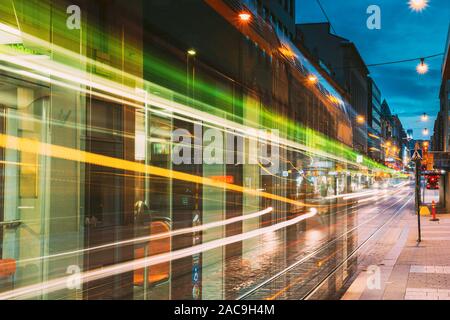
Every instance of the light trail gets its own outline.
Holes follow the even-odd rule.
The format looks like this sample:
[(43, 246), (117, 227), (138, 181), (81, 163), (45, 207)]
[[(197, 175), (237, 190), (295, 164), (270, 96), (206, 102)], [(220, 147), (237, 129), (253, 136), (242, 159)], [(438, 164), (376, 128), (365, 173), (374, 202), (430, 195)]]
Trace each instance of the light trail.
[[(134, 106), (131, 100), (143, 104), (148, 103), (169, 111), (181, 114), (189, 118), (194, 118), (213, 123), (224, 128), (232, 128), (245, 134), (250, 135), (247, 131), (248, 127), (242, 126), (235, 122), (227, 120), (193, 108), (165, 99), (154, 94), (149, 94), (143, 97), (136, 94), (136, 88), (131, 88), (126, 86), (77, 69), (71, 68), (48, 59), (35, 59), (23, 55), (19, 55), (11, 49), (0, 45), (8, 54), (3, 54), (1, 59), (21, 67), (26, 67), (32, 70), (48, 75), (80, 84), (87, 87), (92, 87), (105, 93), (97, 93), (91, 89), (90, 93), (95, 95), (99, 94), (104, 98), (112, 100), (109, 98), (118, 99), (107, 94), (112, 94), (127, 98), (118, 101), (124, 104)], [(361, 164), (300, 143), (281, 138), (279, 142), (287, 147), (291, 146), (297, 149), (312, 153), (341, 162), (350, 164), (363, 169), (367, 169), (367, 167)], [(84, 61), (84, 60), (97, 66), (98, 62), (91, 60), (69, 51), (52, 45), (52, 49), (57, 50), (61, 50), (61, 53), (68, 55), (74, 58), (79, 57), (78, 61)], [(28, 76), (37, 79), (51, 83), (53, 79), (27, 72)], [(23, 35), (33, 41), (40, 43), (50, 45), (46, 41), (27, 35)], [(124, 76), (123, 72), (109, 66), (108, 70), (117, 74)], [(128, 74), (126, 76), (140, 81), (136, 83), (146, 82), (144, 80)], [(340, 146), (342, 152), (352, 152), (350, 149)], [(73, 90), (84, 91), (87, 89), (77, 87)], [(316, 134), (318, 139), (325, 142), (326, 140)], [(15, 71), (15, 73), (24, 75), (24, 71)], [(256, 133), (253, 138), (261, 139)], [(389, 170), (380, 166), (379, 170)], [(143, 108), (142, 104), (137, 107)], [(150, 97), (150, 101), (146, 100)]]
[[(370, 195), (374, 195), (384, 193), (390, 190), (391, 189), (384, 189), (380, 190), (372, 190), (359, 192), (353, 193), (349, 193), (331, 196), (326, 197), (325, 199), (329, 199), (327, 200), (342, 198), (345, 200), (347, 200), (362, 197)], [(395, 189), (400, 188), (410, 183), (411, 182), (407, 181), (392, 186), (392, 189)]]
[[(134, 94), (130, 87), (126, 87), (129, 92), (113, 90), (114, 82), (111, 82), (111, 88), (106, 84), (97, 84), (91, 80), (70, 76), (65, 72), (54, 72), (49, 68), (36, 66), (32, 63), (6, 55), (0, 55), (0, 59), (20, 66), (24, 65), (31, 69), (63, 79), (68, 79), (78, 84), (83, 84), (83, 86), (106, 92), (111, 92), (118, 96), (122, 96), (135, 101), (135, 102), (103, 93), (77, 86), (68, 84), (50, 77), (36, 74), (27, 71), (1, 66), (0, 69), (26, 77), (60, 86), (121, 104), (141, 109), (146, 108), (142, 105), (150, 104), (168, 111), (169, 113), (151, 108), (147, 108), (152, 112), (173, 118), (177, 118), (172, 113), (178, 113), (188, 118), (182, 118), (180, 119), (188, 122), (201, 124), (203, 126), (208, 126), (208, 123), (214, 124), (214, 128), (236, 135), (239, 131), (239, 135), (254, 140), (264, 142), (270, 141), (273, 144), (282, 145), (287, 149), (293, 150), (297, 152), (308, 152), (322, 157), (331, 159), (356, 166), (366, 169), (366, 167), (341, 157), (335, 156), (314, 148), (280, 137), (276, 140), (270, 139), (259, 134), (259, 130), (239, 124), (235, 122), (212, 115), (202, 111), (185, 106), (179, 103), (162, 98), (156, 95), (150, 94), (145, 98)], [(199, 119), (206, 122), (196, 121), (192, 119)], [(96, 76), (91, 76), (91, 78), (96, 78)]]
[[(261, 140), (257, 132), (249, 133), (249, 127), (224, 119), (153, 94), (143, 97), (136, 94), (135, 88), (128, 87), (112, 81), (45, 59), (36, 61), (33, 57), (2, 55), (3, 60), (15, 65), (19, 68), (28, 68), (35, 72), (43, 73), (44, 75), (4, 66), (0, 66), (3, 70), (33, 79), (63, 87), (128, 106), (149, 110), (155, 113), (184, 120), (193, 123), (198, 123), (205, 127), (215, 125), (222, 131), (234, 130), (239, 131), (239, 135)], [(218, 182), (210, 179), (128, 161), (55, 145), (37, 142), (34, 146), (26, 139), (10, 136), (0, 135), (0, 145), (18, 145), (17, 151), (30, 152), (26, 147), (32, 146), (31, 150), (37, 154), (45, 155), (67, 160), (75, 161), (159, 176), (165, 178), (172, 178), (250, 194), (298, 205), (307, 206), (304, 203), (272, 194), (232, 184)], [(366, 170), (367, 167), (331, 153), (318, 142), (319, 149), (283, 138), (282, 142), (286, 149), (298, 151), (299, 150), (308, 152), (341, 162), (353, 165)], [(66, 53), (79, 61), (87, 61), (95, 66), (100, 66), (113, 72), (122, 78), (130, 76), (141, 83), (143, 79), (132, 76), (119, 70), (64, 49)], [(60, 52), (62, 48), (39, 39), (43, 47), (51, 47), (53, 52)], [(35, 40), (30, 42), (35, 44), (36, 38), (20, 33), (21, 37)], [(145, 107), (141, 104), (150, 104), (163, 109), (159, 110), (149, 107)], [(232, 219), (218, 221), (210, 224), (222, 224)], [(111, 243), (102, 246), (115, 246), (119, 243)], [(249, 219), (250, 215), (235, 218)], [(317, 214), (316, 210), (312, 207), (311, 214)], [(267, 141), (275, 141), (266, 137), (262, 137)], [(80, 250), (95, 250), (95, 247)], [(262, 210), (251, 215), (261, 214)], [(330, 139), (324, 142), (334, 143)], [(136, 239), (130, 239), (125, 241), (136, 241)], [(68, 151), (65, 159), (63, 154)], [(83, 87), (94, 88), (87, 89)]]
[(224, 220), (209, 223), (193, 227), (185, 228), (153, 235), (140, 237), (106, 244), (88, 248), (66, 252), (40, 257), (21, 260), (18, 260), (18, 263), (22, 263), (46, 259), (58, 258), (63, 256), (79, 254), (119, 246), (139, 243), (149, 241), (167, 238), (190, 233), (203, 231), (209, 229), (223, 226), (245, 220), (259, 217), (273, 211), (272, 206), (257, 212), (236, 217)]
[(330, 241), (326, 242), (323, 246), (319, 247), (312, 252), (303, 257), (299, 260), (293, 263), (269, 278), (265, 280), (253, 288), (238, 297), (237, 300), (241, 300), (245, 299), (266, 285), (283, 275), (297, 266), (305, 262), (338, 241), (342, 238), (361, 227), (367, 224), (403, 200), (405, 198), (401, 198), (395, 202), (381, 212), (368, 219), (335, 238)]
[[(242, 241), (267, 233), (276, 231), (298, 223), (304, 220), (315, 216), (318, 213), (312, 209), (312, 212), (299, 216), (290, 220), (286, 221), (270, 226), (254, 230), (241, 234), (215, 240), (188, 248), (178, 250), (171, 252), (148, 257), (101, 268), (85, 272), (79, 274), (77, 279), (82, 283), (84, 283), (124, 273), (162, 263), (179, 259), (197, 254), (234, 243)], [(63, 277), (33, 285), (11, 290), (0, 294), (0, 300), (15, 299), (15, 298), (26, 299), (37, 295), (51, 292), (67, 288), (67, 284), (72, 280), (72, 275)]]
[[(315, 269), (310, 269), (306, 274), (299, 277), (298, 277), (288, 285), (283, 288), (271, 296), (264, 299), (267, 300), (274, 300), (280, 296), (282, 294), (291, 288), (295, 285), (299, 283), (303, 280), (309, 275), (315, 271)], [(338, 251), (333, 251), (329, 256), (319, 262), (321, 265), (326, 262), (330, 260), (331, 258), (336, 256), (338, 253)]]
[(340, 263), (334, 267), (334, 269), (314, 288), (307, 293), (303, 298), (303, 300), (308, 300), (318, 291), (322, 284), (326, 282), (334, 273), (355, 255), (372, 239), (387, 225), (402, 213), (402, 210), (408, 205), (411, 200), (414, 200), (412, 195), (399, 209), (394, 212), (390, 218), (386, 221), (356, 248)]

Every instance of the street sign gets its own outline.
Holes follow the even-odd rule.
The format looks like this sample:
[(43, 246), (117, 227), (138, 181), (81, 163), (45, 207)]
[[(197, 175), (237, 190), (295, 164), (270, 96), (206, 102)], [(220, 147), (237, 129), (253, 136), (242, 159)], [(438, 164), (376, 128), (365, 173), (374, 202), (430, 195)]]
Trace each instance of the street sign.
[(416, 143), (415, 148), (411, 156), (411, 160), (414, 161), (419, 161), (421, 160), (423, 155), (418, 143)]
[(414, 151), (414, 152), (411, 157), (411, 160), (414, 161), (421, 160), (422, 158), (421, 152), (417, 151)]

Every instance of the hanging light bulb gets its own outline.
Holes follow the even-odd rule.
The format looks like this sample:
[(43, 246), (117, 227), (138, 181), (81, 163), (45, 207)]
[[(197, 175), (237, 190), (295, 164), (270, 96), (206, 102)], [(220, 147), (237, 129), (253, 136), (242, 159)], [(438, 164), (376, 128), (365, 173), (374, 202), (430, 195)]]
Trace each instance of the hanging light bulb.
[(409, 2), (409, 6), (411, 10), (418, 12), (420, 12), (424, 10), (428, 5), (429, 0), (410, 0)]
[(421, 118), (422, 121), (424, 122), (428, 121), (428, 115), (425, 113), (424, 112)]
[(428, 135), (429, 132), (427, 128), (424, 128), (422, 132), (422, 133), (424, 136)]
[(416, 69), (419, 74), (423, 74), (427, 73), (429, 68), (427, 64), (424, 62), (424, 58), (421, 58), (421, 62), (417, 65)]

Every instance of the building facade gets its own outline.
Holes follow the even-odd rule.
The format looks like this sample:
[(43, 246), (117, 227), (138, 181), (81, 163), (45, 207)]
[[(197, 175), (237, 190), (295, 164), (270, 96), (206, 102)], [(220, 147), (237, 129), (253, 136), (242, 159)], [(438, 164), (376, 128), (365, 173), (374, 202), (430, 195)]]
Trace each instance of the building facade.
[(352, 107), (351, 114), (353, 133), (353, 148), (364, 154), (368, 154), (367, 136), (368, 130), (368, 126), (367, 121), (370, 102), (369, 99), (369, 72), (354, 43), (346, 39), (330, 33), (330, 23), (312, 23), (310, 24), (301, 24), (297, 25), (297, 30), (305, 46), (318, 62), (324, 65), (324, 67), (329, 73), (349, 95), (349, 100)]
[(443, 116), (441, 111), (439, 111), (436, 117), (433, 128), (433, 134), (431, 138), (431, 150), (436, 151), (443, 151), (444, 149), (444, 138), (443, 134), (444, 130), (444, 121)]
[(381, 106), (381, 93), (379, 89), (373, 79), (369, 78), (369, 95), (370, 107), (368, 113), (368, 148), (369, 156), (373, 159), (380, 162), (384, 162), (384, 153), (382, 145), (384, 144), (382, 137), (382, 130), (381, 123), (382, 119)]
[(434, 164), (436, 169), (443, 170), (447, 173), (441, 176), (440, 201), (441, 205), (446, 209), (450, 207), (450, 176), (448, 172), (450, 170), (449, 141), (449, 133), (450, 91), (450, 61), (449, 57), (450, 47), (450, 24), (449, 26), (447, 38), (445, 46), (444, 57), (441, 69), (441, 82), (439, 94), (440, 106), (440, 110), (434, 125), (434, 130), (432, 142), (433, 149), (436, 153), (434, 155)]
[[(247, 278), (283, 270), (296, 254), (285, 247), (288, 241), (302, 232), (318, 226), (338, 234), (354, 224), (354, 218), (330, 203), (337, 203), (336, 196), (370, 187), (375, 172), (394, 174), (390, 170), (365, 156), (364, 143), (354, 152), (352, 100), (361, 106), (368, 95), (364, 88), (350, 99), (324, 68), (293, 42), (295, 1), (140, 1), (56, 1), (18, 0), (0, 6), (0, 173), (0, 223), (0, 260), (14, 260), (15, 269), (11, 276), (0, 281), (0, 298), (24, 298), (22, 288), (27, 288), (26, 298), (47, 299), (235, 299), (252, 288)], [(312, 202), (325, 204), (325, 213), (320, 220), (306, 220), (280, 231), (274, 240), (272, 232), (251, 236), (263, 227), (273, 227), (308, 211)], [(353, 250), (353, 244), (344, 241), (337, 262)], [(73, 274), (82, 276), (82, 282), (66, 285)], [(336, 283), (337, 291), (350, 272), (346, 271)], [(79, 11), (80, 21), (68, 13), (69, 9)], [(244, 11), (251, 19), (243, 22), (239, 15)], [(340, 228), (330, 227), (338, 219)], [(254, 151), (255, 144), (266, 152)]]

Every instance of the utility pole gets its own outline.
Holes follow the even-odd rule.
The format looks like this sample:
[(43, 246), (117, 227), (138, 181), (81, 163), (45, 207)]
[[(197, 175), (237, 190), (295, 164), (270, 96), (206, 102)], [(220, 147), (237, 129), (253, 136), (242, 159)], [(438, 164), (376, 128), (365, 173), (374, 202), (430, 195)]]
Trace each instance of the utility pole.
[(421, 243), (421, 233), (420, 214), (420, 178), (421, 176), (420, 171), (421, 161), (421, 157), (419, 153), (419, 145), (420, 144), (416, 143), (414, 153), (411, 159), (411, 160), (415, 162), (415, 203), (418, 222), (418, 237), (417, 242)]

